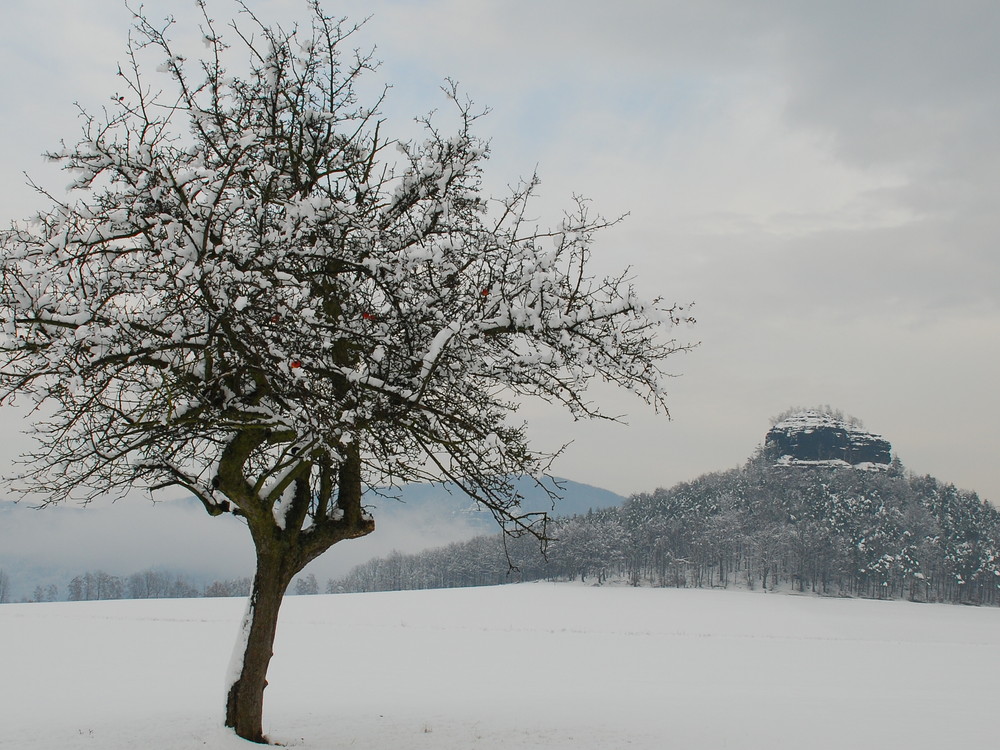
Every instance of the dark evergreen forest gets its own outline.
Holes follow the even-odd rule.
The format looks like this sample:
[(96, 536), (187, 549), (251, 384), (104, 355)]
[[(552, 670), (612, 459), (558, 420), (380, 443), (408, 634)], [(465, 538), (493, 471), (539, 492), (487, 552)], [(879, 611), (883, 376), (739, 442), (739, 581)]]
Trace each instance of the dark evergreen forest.
[(914, 601), (997, 604), (1000, 581), (1000, 511), (977, 496), (931, 477), (910, 475), (897, 460), (884, 471), (866, 471), (853, 468), (777, 466), (762, 454), (741, 468), (709, 474), (671, 488), (633, 496), (621, 506), (555, 520), (551, 540), (543, 554), (535, 540), (485, 536), (412, 555), (395, 554), (357, 566), (345, 578), (328, 582), (329, 593), (488, 585), (534, 580), (624, 581), (632, 585), (735, 588), (811, 592), (822, 595), (909, 599)]

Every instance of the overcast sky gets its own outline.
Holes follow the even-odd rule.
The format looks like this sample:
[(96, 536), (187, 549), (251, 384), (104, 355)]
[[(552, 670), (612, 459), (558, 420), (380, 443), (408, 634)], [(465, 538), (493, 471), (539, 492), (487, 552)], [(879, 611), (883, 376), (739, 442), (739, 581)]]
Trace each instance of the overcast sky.
[[(379, 80), (393, 85), (386, 113), (397, 123), (443, 104), (437, 89), (445, 77), (456, 78), (471, 97), (494, 110), (481, 129), (493, 142), (489, 183), (499, 188), (536, 169), (543, 181), (538, 216), (555, 220), (574, 192), (589, 196), (605, 215), (630, 214), (625, 224), (605, 234), (594, 255), (599, 271), (631, 266), (642, 294), (695, 303), (696, 327), (677, 331), (678, 338), (703, 342), (696, 351), (673, 360), (672, 421), (645, 412), (642, 403), (598, 390), (631, 424), (576, 424), (548, 409), (524, 410), (541, 447), (576, 440), (555, 468), (557, 474), (628, 495), (741, 464), (761, 442), (773, 416), (791, 406), (829, 403), (863, 420), (867, 428), (888, 438), (905, 465), (1000, 502), (997, 375), (1000, 350), (1000, 3), (851, 0), (822, 3), (545, 0), (330, 0), (328, 8), (356, 19), (372, 14), (357, 43), (378, 46)], [(130, 15), (118, 0), (4, 0), (0, 36), (3, 94), (0, 100), (0, 203), (4, 220), (25, 217), (40, 205), (20, 173), (59, 188), (67, 181), (42, 161), (40, 153), (79, 134), (73, 101), (95, 111), (116, 90), (115, 63), (122, 58)], [(176, 38), (197, 34), (193, 0), (145, 0), (148, 16), (177, 15)], [(247, 0), (265, 21), (303, 19), (305, 0)], [(2, 470), (17, 451), (17, 414), (6, 410)], [(209, 0), (216, 19), (232, 14), (230, 0)]]

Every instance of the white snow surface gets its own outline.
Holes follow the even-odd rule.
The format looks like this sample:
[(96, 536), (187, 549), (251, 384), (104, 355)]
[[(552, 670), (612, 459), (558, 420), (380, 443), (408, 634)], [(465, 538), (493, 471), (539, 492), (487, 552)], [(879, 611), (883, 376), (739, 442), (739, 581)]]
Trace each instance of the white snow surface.
[[(307, 750), (350, 748), (461, 750), (527, 748), (604, 749), (731, 748), (754, 750), (837, 748), (991, 748), (996, 746), (996, 676), (1000, 670), (1000, 609), (738, 592), (610, 587), (537, 583), (475, 589), (290, 597), (284, 603), (266, 697), (265, 728), (272, 740)], [(3, 728), (0, 747), (22, 750), (254, 748), (221, 727), (226, 665), (245, 603), (239, 599), (199, 599), (0, 605)]]

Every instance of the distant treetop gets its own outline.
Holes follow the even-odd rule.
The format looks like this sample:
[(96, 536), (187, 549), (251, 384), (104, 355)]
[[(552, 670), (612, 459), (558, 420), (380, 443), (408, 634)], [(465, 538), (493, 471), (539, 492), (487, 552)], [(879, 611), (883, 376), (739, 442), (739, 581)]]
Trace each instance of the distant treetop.
[(846, 427), (860, 429), (864, 427), (862, 420), (827, 404), (808, 407), (797, 406), (788, 408), (770, 419), (772, 427), (792, 417), (797, 417), (809, 415), (814, 415), (821, 418), (825, 417), (830, 420), (843, 423)]

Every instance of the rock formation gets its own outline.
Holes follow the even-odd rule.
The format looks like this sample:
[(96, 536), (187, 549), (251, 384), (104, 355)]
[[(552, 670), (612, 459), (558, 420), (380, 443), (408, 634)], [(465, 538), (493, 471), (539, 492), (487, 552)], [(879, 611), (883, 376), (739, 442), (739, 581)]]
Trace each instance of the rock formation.
[(804, 410), (783, 418), (768, 431), (765, 440), (765, 450), (780, 465), (823, 466), (853, 466), (857, 468), (876, 469), (884, 468), (891, 462), (891, 444), (880, 436), (868, 432), (836, 416), (816, 410)]

